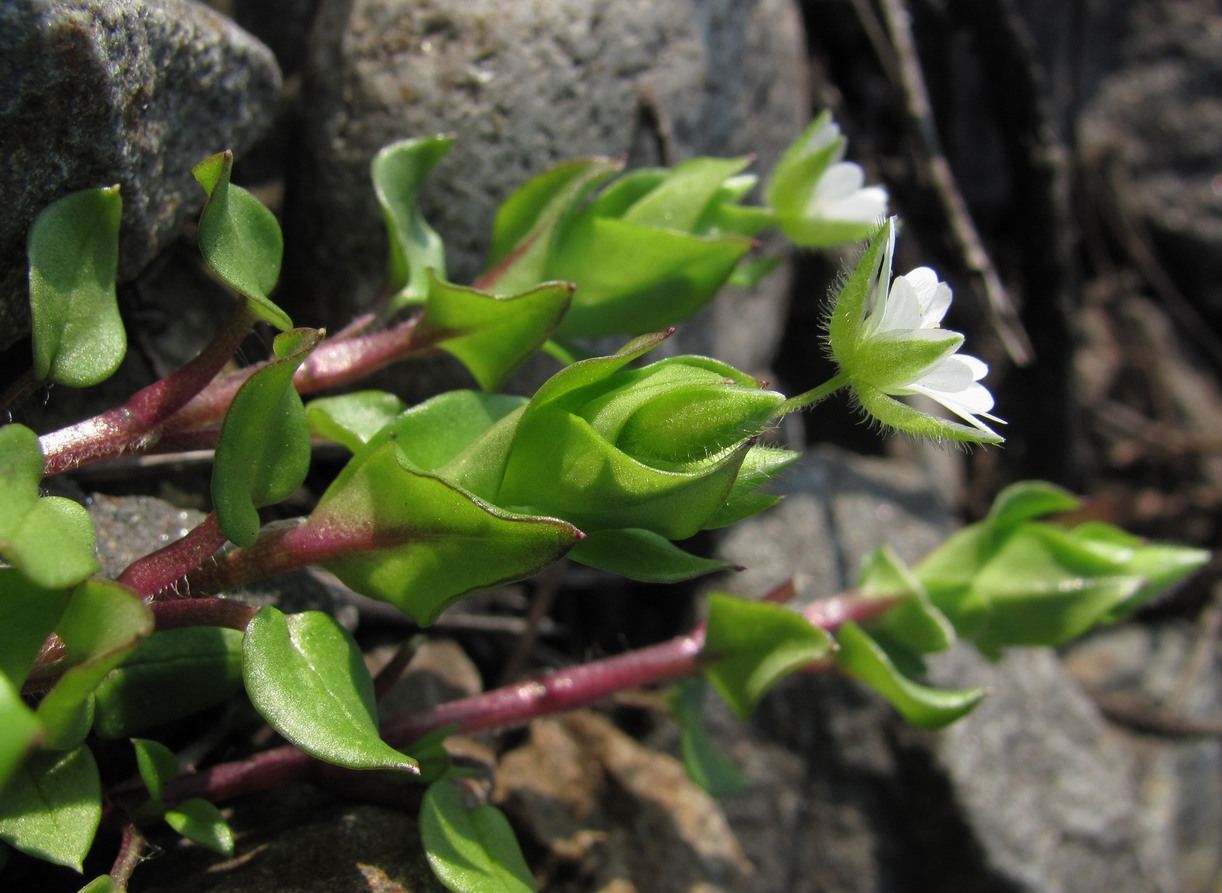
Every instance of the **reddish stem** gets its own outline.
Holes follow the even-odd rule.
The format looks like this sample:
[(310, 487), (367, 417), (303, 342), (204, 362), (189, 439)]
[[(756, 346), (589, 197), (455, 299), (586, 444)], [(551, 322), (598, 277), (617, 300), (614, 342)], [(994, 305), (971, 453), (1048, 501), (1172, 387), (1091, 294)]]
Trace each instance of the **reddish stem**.
[(217, 552), (228, 540), (221, 529), (215, 512), (210, 512), (203, 521), (185, 536), (148, 555), (133, 562), (119, 576), (116, 581), (142, 596), (154, 598), (175, 594), (175, 584), (189, 572), (197, 568), (207, 559)]
[(156, 602), (151, 606), (157, 631), (203, 626), (222, 627), (243, 631), (260, 608), (240, 601), (218, 598), (187, 598), (177, 600)]
[(86, 420), (43, 436), (40, 440), (46, 476), (53, 475), (93, 462), (130, 452), (144, 452), (160, 438), (162, 424), (183, 407), (210, 382), (230, 359), (250, 329), (254, 318), (243, 301), (209, 345), (191, 361), (171, 375), (140, 390), (123, 405)]

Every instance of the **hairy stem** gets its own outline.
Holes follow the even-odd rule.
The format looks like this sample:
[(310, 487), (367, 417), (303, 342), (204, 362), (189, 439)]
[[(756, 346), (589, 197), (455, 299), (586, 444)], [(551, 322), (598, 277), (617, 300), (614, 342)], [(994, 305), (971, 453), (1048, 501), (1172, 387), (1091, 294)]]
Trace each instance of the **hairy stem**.
[(53, 475), (93, 462), (131, 452), (143, 452), (155, 444), (160, 437), (162, 425), (204, 389), (230, 359), (253, 324), (254, 318), (244, 300), (207, 347), (191, 361), (171, 375), (140, 390), (123, 405), (86, 420), (43, 436), (40, 440), (46, 476)]
[(216, 512), (210, 512), (203, 521), (185, 536), (148, 555), (136, 560), (119, 575), (117, 582), (126, 586), (139, 595), (156, 599), (166, 594), (172, 595), (176, 583), (191, 571), (196, 569), (223, 546), (227, 539), (220, 527)]

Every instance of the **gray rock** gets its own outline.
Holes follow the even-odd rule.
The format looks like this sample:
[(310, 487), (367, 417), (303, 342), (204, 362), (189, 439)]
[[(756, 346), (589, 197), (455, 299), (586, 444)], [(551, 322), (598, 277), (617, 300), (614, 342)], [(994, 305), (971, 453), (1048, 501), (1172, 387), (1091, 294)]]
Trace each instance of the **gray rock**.
[[(304, 304), (301, 320), (335, 327), (372, 301), (383, 279), (387, 244), (369, 180), (369, 163), (378, 149), (396, 139), (451, 131), (458, 138), (450, 154), (435, 170), (422, 198), (427, 216), (446, 241), (450, 279), (468, 283), (483, 267), (496, 207), (513, 189), (558, 161), (585, 155), (626, 156), (632, 165), (679, 161), (692, 155), (759, 153), (758, 169), (766, 172), (807, 118), (800, 22), (791, 0), (590, 3), (574, 0), (506, 4), (494, 0), (393, 2), (389, 0), (322, 0), (304, 73), (300, 151), (286, 204), (291, 253), (285, 291)], [(750, 368), (767, 364), (782, 321), (786, 277), (776, 275), (767, 287), (733, 299), (689, 349), (713, 350), (720, 358)], [(736, 340), (733, 350), (715, 342)]]
[(28, 332), (26, 235), (37, 213), (53, 201), (75, 190), (121, 183), (123, 204), (119, 279), (128, 280), (144, 267), (202, 205), (204, 194), (191, 175), (192, 166), (210, 154), (230, 147), (240, 154), (258, 137), (273, 117), (280, 86), (280, 73), (268, 49), (211, 9), (186, 0), (66, 0), (17, 0), (0, 5), (0, 200), (7, 210), (0, 224), (0, 347), (8, 346)]

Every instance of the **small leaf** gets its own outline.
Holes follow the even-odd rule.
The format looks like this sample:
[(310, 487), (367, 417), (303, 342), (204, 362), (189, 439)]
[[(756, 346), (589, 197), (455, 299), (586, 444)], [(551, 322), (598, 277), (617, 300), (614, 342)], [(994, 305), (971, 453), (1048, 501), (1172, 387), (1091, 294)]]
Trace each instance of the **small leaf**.
[(592, 532), (569, 553), (568, 557), (579, 563), (611, 572), (640, 582), (673, 583), (688, 580), (711, 573), (735, 568), (734, 562), (700, 557), (686, 552), (662, 536), (647, 530), (618, 528)]
[(92, 523), (84, 507), (64, 497), (39, 497), (39, 487), (43, 474), (44, 462), (37, 435), (26, 427), (16, 424), (0, 425), (0, 492), (5, 495), (0, 501), (0, 554), (33, 583), (45, 589), (67, 589), (81, 582), (98, 569), (94, 552), (96, 537)]
[(853, 622), (847, 622), (838, 629), (836, 640), (838, 647), (835, 657), (836, 666), (851, 676), (868, 685), (892, 703), (907, 721), (919, 727), (934, 729), (946, 726), (970, 712), (986, 695), (983, 689), (961, 690), (957, 691), (933, 689), (913, 682), (901, 674), (881, 647), (865, 632)]
[(230, 183), (233, 164), (233, 152), (227, 151), (210, 157), (193, 168), (193, 175), (209, 195), (199, 221), (198, 239), (201, 252), (211, 269), (228, 285), (248, 299), (254, 314), (281, 331), (292, 328), (291, 319), (268, 297), (278, 281), (283, 252), (283, 238), (279, 225), (271, 211), (246, 190)]
[(493, 806), (485, 805), (468, 808), (463, 802), (462, 795), (452, 778), (444, 778), (428, 787), (423, 800), (420, 817), (421, 836), (429, 863), (434, 873), (446, 888), (457, 893), (530, 893), (537, 889), (509, 824), (502, 813)]
[(213, 627), (191, 627), (157, 632), (139, 644), (123, 663), (105, 676), (96, 688), (94, 730), (100, 737), (110, 739), (126, 737), (153, 727), (171, 722), (224, 702), (242, 691), (241, 647), (243, 635), (240, 631)]
[(766, 691), (782, 678), (795, 670), (828, 657), (833, 647), (830, 637), (798, 614), (782, 606), (766, 602), (754, 602), (714, 592), (710, 597), (706, 637), (701, 655), (706, 664), (705, 675), (735, 712), (746, 719)]
[(0, 737), (0, 793), (4, 790), (5, 784), (43, 735), (43, 726), (33, 711), (25, 705), (17, 688), (6, 676), (0, 673), (0, 728), (4, 729)]
[(93, 386), (107, 379), (118, 367), (126, 352), (126, 333), (117, 307), (116, 290), (119, 226), (123, 206), (118, 185), (106, 188), (85, 190), (64, 197), (40, 213), (30, 231), (28, 247), (34, 371), (38, 378), (74, 387)]
[(865, 597), (883, 597), (895, 599), (897, 603), (869, 625), (871, 636), (882, 642), (898, 645), (917, 654), (924, 654), (946, 650), (955, 640), (954, 628), (942, 613), (934, 606), (919, 580), (888, 547), (884, 546), (871, 551), (863, 560), (857, 586), (858, 593)]
[(424, 218), (418, 204), (420, 188), (431, 170), (449, 152), (453, 139), (445, 135), (425, 138), (404, 140), (389, 145), (380, 150), (371, 164), (371, 175), (388, 233), (390, 285), (399, 291), (389, 309), (393, 312), (408, 304), (422, 301), (429, 290), (427, 274), (431, 270), (442, 280), (446, 274), (444, 246), (441, 239)]
[(370, 390), (311, 400), (306, 406), (306, 415), (312, 434), (339, 443), (354, 453), (380, 430), (399, 416), (406, 408), (406, 404), (396, 396), (384, 391)]
[(993, 541), (997, 542), (1023, 522), (1055, 514), (1073, 511), (1080, 507), (1080, 501), (1069, 492), (1055, 485), (1041, 481), (1024, 481), (1006, 487), (997, 495), (985, 521)]
[(47, 638), (53, 631), (69, 601), (72, 592), (65, 589), (48, 590), (36, 585), (14, 568), (0, 568), (0, 675), (7, 677), (14, 687), (20, 688), (25, 682), (34, 660)]
[(164, 786), (175, 779), (180, 772), (177, 758), (171, 750), (157, 741), (136, 738), (131, 740), (135, 750), (138, 772), (148, 791), (153, 802), (160, 803)]
[(276, 358), (255, 372), (238, 390), (225, 417), (216, 450), (212, 484), (212, 496), (218, 519), (227, 537), (239, 546), (248, 547), (254, 543), (260, 524), (257, 508), (284, 500), (304, 481), (310, 462), (309, 430), (303, 403), (292, 384), (295, 371), (324, 336), (318, 329), (295, 329), (278, 335), (274, 342)]
[(88, 730), (88, 722), (82, 726), (82, 710), (87, 709), (87, 720), (92, 721), (92, 695), (103, 677), (129, 654), (140, 640), (150, 635), (154, 626), (151, 610), (145, 602), (120, 585), (99, 578), (85, 582), (75, 590), (55, 630), (66, 647), (69, 668), (38, 706), (38, 716), (46, 725), (50, 739), (49, 745), (64, 750), (77, 745)]
[(426, 310), (417, 325), (418, 337), (437, 339), (438, 346), (460, 360), (484, 390), (497, 391), (515, 368), (546, 341), (569, 308), (573, 286), (562, 282), (545, 283), (513, 295), (499, 295), (449, 284), (429, 275)]
[(723, 159), (703, 157), (689, 159), (675, 166), (657, 185), (625, 211), (621, 219), (634, 224), (688, 233), (694, 232), (725, 182), (750, 165), (750, 158)]
[(40, 752), (30, 757), (24, 766), (13, 775), (0, 798), (0, 839), (21, 851), (40, 859), (82, 871), (83, 861), (91, 846), (102, 815), (101, 786), (97, 767), (89, 748), (81, 747), (66, 753)]
[(164, 817), (166, 822), (177, 832), (194, 843), (223, 856), (232, 856), (234, 849), (234, 837), (231, 829), (218, 808), (208, 801), (198, 798), (190, 798), (172, 809), (166, 811)]
[(446, 481), (414, 471), (391, 442), (362, 451), (327, 490), (307, 522), (309, 527), (321, 531), (332, 544), (347, 543), (322, 563), (350, 587), (363, 594), (394, 604), (422, 624), (431, 623), (446, 606), (467, 592), (527, 577), (563, 556), (583, 535), (572, 526), (557, 519), (514, 514), (487, 505)]
[(324, 761), (355, 769), (388, 768), (415, 771), (415, 761), (383, 742), (378, 733), (373, 686), (359, 649), (349, 634), (328, 615), (315, 611), (287, 616), (269, 605), (261, 609), (248, 625), (244, 645), (244, 675), (247, 691), (256, 709), (272, 727), (301, 750)]
[(726, 797), (743, 790), (750, 782), (746, 774), (719, 749), (710, 737), (703, 718), (703, 708), (707, 684), (704, 679), (689, 679), (680, 683), (670, 700), (680, 731), (682, 759), (689, 778), (714, 797)]
[(116, 893), (115, 887), (113, 882), (109, 875), (101, 875), (94, 879), (79, 890), (78, 893)]

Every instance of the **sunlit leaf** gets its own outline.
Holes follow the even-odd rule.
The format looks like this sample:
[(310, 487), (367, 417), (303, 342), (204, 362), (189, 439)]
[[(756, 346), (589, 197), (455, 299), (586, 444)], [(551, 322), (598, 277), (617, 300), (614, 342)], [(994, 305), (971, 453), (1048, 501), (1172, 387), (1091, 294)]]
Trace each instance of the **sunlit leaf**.
[(765, 692), (781, 679), (793, 671), (828, 657), (832, 649), (832, 640), (822, 631), (788, 608), (772, 603), (751, 601), (717, 593), (710, 595), (706, 639), (701, 653), (705, 675), (735, 712), (744, 718), (749, 715)]
[(712, 740), (703, 720), (703, 707), (708, 683), (702, 679), (689, 679), (680, 683), (670, 700), (679, 728), (683, 763), (689, 778), (714, 797), (728, 796), (744, 789), (750, 782), (746, 775)]
[(569, 553), (569, 559), (641, 582), (672, 583), (688, 580), (711, 573), (734, 568), (733, 562), (691, 555), (662, 536), (647, 530), (619, 528), (592, 532)]
[(310, 429), (314, 435), (339, 443), (354, 453), (380, 430), (400, 415), (406, 408), (406, 404), (395, 395), (384, 391), (369, 390), (311, 400), (306, 406), (306, 414)]
[(955, 640), (955, 630), (946, 618), (933, 604), (918, 578), (900, 560), (890, 548), (882, 546), (869, 553), (863, 560), (857, 584), (857, 593), (864, 597), (883, 597), (895, 600), (895, 605), (869, 624), (870, 635), (878, 640), (893, 643), (918, 654), (938, 652), (947, 649)]
[(34, 659), (49, 635), (53, 631), (70, 599), (71, 591), (66, 589), (48, 590), (36, 585), (14, 568), (0, 568), (0, 672), (18, 689), (24, 684)]
[(175, 779), (179, 773), (179, 767), (177, 759), (171, 750), (161, 743), (148, 739), (133, 739), (132, 743), (135, 750), (138, 772), (154, 802), (160, 803), (164, 786)]
[(356, 642), (332, 617), (316, 610), (287, 616), (270, 605), (261, 609), (248, 625), (243, 648), (245, 685), (253, 705), (269, 724), (301, 750), (324, 761), (351, 768), (366, 769), (382, 768), (415, 771), (415, 761), (383, 742), (378, 732), (373, 685)]
[(116, 288), (119, 225), (123, 206), (118, 185), (106, 188), (83, 190), (64, 197), (40, 213), (31, 228), (28, 245), (32, 339), (35, 374), (41, 379), (74, 387), (88, 387), (106, 380), (118, 367), (126, 352), (126, 333), (117, 307)]
[(26, 756), (43, 736), (43, 726), (34, 713), (23, 701), (17, 687), (5, 676), (0, 673), (0, 728), (4, 729), (0, 737), (0, 792), (2, 792), (7, 781), (19, 767)]
[(83, 861), (91, 846), (102, 815), (101, 786), (97, 766), (90, 751), (83, 746), (66, 753), (42, 752), (32, 755), (12, 777), (0, 798), (0, 839), (21, 851), (40, 859), (82, 871)]
[(430, 866), (441, 883), (455, 893), (531, 893), (537, 889), (509, 823), (500, 811), (489, 805), (467, 807), (454, 780), (444, 777), (427, 788), (420, 814), (421, 837)]
[(259, 526), (258, 507), (279, 502), (292, 493), (304, 480), (310, 465), (309, 429), (302, 400), (292, 385), (295, 371), (324, 336), (320, 329), (296, 329), (277, 335), (274, 344), (276, 358), (252, 374), (235, 396), (227, 412), (217, 444), (212, 483), (212, 496), (218, 520), (228, 539), (247, 548), (255, 541)]
[(232, 831), (217, 807), (208, 801), (198, 798), (190, 798), (165, 812), (164, 817), (167, 824), (184, 837), (196, 844), (223, 856), (232, 856), (234, 849), (234, 839)]
[(230, 183), (233, 164), (233, 152), (225, 151), (205, 159), (193, 168), (193, 175), (209, 195), (199, 221), (198, 239), (201, 252), (211, 269), (227, 284), (249, 300), (252, 310), (258, 317), (280, 330), (292, 328), (291, 318), (268, 297), (278, 281), (283, 252), (283, 238), (279, 225), (271, 211), (246, 190)]

